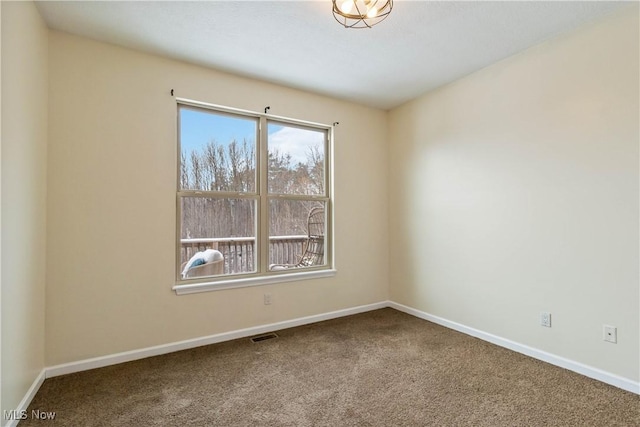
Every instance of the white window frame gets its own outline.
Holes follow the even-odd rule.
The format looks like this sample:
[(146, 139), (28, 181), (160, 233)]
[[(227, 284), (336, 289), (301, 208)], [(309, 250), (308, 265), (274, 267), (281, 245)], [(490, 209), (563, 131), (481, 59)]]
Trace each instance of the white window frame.
[[(244, 287), (335, 276), (336, 272), (334, 260), (333, 208), (333, 158), (334, 130), (333, 126), (279, 116), (243, 110), (176, 97), (177, 147), (176, 218), (176, 269), (174, 290), (177, 295)], [(259, 126), (256, 147), (256, 187), (254, 193), (223, 192), (218, 191), (184, 190), (180, 188), (181, 153), (180, 140), (180, 111), (182, 107), (197, 109), (214, 113), (258, 119)], [(256, 200), (256, 263), (257, 267), (255, 272), (249, 273), (181, 279), (179, 268), (181, 261), (181, 201), (183, 197), (239, 198)], [(267, 139), (269, 121), (280, 124), (322, 130), (325, 134), (325, 194), (320, 196), (310, 195), (295, 195), (269, 194), (267, 176), (268, 172)], [(317, 200), (325, 203), (325, 265), (274, 271), (269, 270), (269, 202), (274, 199), (297, 200)]]

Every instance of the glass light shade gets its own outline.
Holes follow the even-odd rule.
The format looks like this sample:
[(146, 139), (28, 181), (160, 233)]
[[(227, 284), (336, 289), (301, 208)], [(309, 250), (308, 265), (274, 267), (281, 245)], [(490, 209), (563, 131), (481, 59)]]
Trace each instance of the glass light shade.
[(370, 28), (385, 19), (391, 11), (393, 6), (393, 0), (332, 0), (333, 6), (333, 15), (338, 22), (346, 28)]
[(347, 14), (349, 14), (352, 10), (354, 5), (354, 1), (352, 0), (346, 0), (340, 5), (340, 9), (342, 13)]

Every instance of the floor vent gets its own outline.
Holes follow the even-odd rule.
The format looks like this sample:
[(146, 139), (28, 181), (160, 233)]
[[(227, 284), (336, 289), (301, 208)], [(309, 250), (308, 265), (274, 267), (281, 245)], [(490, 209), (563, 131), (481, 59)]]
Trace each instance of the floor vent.
[(270, 333), (268, 334), (262, 335), (254, 337), (253, 336), (250, 340), (254, 343), (276, 338), (279, 337), (274, 333)]

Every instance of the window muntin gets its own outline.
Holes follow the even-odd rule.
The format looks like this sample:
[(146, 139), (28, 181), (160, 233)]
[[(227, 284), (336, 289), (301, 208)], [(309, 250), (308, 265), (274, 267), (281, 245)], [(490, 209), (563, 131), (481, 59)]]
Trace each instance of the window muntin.
[[(253, 277), (300, 273), (304, 271), (330, 268), (330, 229), (329, 168), (327, 162), (329, 146), (329, 127), (285, 119), (270, 119), (265, 115), (231, 111), (179, 101), (178, 106), (179, 133), (178, 186), (178, 230), (177, 281), (179, 285), (204, 282), (213, 286), (217, 281), (226, 286), (234, 277), (242, 282)], [(195, 275), (185, 270), (185, 264), (194, 253), (207, 249), (217, 250), (223, 255), (222, 270), (198, 270)], [(321, 239), (315, 238), (313, 245), (309, 245), (308, 217), (314, 207), (323, 207), (322, 228), (327, 231)], [(313, 264), (300, 262), (305, 247), (318, 247), (319, 243), (326, 250)], [(289, 266), (285, 268), (271, 268), (276, 264)]]

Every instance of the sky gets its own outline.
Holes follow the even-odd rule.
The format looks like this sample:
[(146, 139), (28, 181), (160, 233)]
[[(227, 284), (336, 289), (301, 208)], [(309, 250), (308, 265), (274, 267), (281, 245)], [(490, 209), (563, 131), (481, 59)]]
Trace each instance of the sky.
[[(202, 146), (213, 140), (226, 146), (234, 139), (241, 144), (244, 139), (251, 143), (255, 143), (258, 123), (257, 119), (215, 114), (181, 107), (180, 111), (181, 117), (180, 136), (181, 150), (189, 152)], [(295, 127), (284, 126), (274, 123), (268, 123), (268, 141), (270, 149), (277, 148), (281, 153), (287, 152), (291, 155), (293, 164), (300, 162), (306, 162), (306, 155), (308, 147), (323, 144), (323, 132), (302, 129)]]
[(234, 139), (240, 143), (245, 139), (250, 142), (255, 144), (258, 121), (253, 119), (246, 119), (222, 115), (214, 114), (183, 108), (179, 109), (181, 115), (180, 138), (181, 150), (189, 152), (213, 140), (221, 144), (227, 145)]
[(298, 162), (307, 163), (307, 154), (309, 147), (318, 145), (323, 146), (324, 133), (322, 132), (307, 130), (294, 127), (280, 126), (272, 123), (268, 127), (268, 139), (269, 149), (277, 148), (282, 153), (289, 153), (292, 158), (292, 162), (295, 166)]

